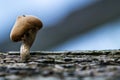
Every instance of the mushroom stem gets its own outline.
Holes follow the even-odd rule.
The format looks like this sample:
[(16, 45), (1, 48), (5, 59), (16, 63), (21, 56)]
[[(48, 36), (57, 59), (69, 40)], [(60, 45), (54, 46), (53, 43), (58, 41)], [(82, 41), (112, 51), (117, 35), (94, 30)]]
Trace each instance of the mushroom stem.
[(30, 48), (24, 41), (22, 45), (21, 44), (20, 53), (21, 59), (23, 62), (29, 59), (30, 57)]
[(21, 60), (25, 62), (26, 61), (30, 58), (30, 49), (35, 39), (37, 31), (33, 30), (29, 30), (24, 36), (22, 39), (22, 43), (23, 42), (21, 46), (20, 51)]

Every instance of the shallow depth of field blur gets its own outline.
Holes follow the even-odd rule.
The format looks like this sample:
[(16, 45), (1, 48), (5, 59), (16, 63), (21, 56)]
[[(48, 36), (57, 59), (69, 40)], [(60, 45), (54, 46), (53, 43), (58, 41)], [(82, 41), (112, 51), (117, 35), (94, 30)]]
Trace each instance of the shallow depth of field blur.
[(31, 46), (31, 50), (82, 50), (91, 50), (112, 49), (119, 49), (120, 47), (120, 0), (17, 0), (0, 0), (0, 51), (19, 51), (20, 46), (22, 42), (18, 42), (16, 43), (11, 41), (9, 37), (10, 33), (11, 30), (15, 22), (17, 17), (20, 15), (32, 15), (36, 16), (41, 19), (43, 23), (43, 27), (38, 33), (36, 37), (36, 39), (32, 47)]

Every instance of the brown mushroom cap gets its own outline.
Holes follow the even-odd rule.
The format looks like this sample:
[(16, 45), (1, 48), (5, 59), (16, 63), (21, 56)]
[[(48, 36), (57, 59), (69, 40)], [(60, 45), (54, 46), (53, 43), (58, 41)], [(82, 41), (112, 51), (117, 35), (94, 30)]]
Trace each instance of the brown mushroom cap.
[(42, 23), (39, 19), (34, 16), (29, 16), (31, 15), (27, 16), (22, 15), (24, 16), (19, 16), (16, 21), (12, 30), (10, 34), (10, 39), (15, 42), (21, 41), (21, 40), (25, 33), (26, 33), (31, 29), (35, 29), (37, 31), (42, 28), (43, 24)]

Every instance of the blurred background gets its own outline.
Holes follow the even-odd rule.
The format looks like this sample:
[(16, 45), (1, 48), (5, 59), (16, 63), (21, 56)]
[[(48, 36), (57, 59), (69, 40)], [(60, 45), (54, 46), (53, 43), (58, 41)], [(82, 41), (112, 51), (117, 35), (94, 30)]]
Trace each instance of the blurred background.
[(31, 49), (32, 50), (83, 50), (91, 50), (112, 49), (119, 49), (120, 47), (120, 0), (17, 0), (0, 0), (0, 47), (0, 51), (19, 51), (21, 43), (22, 42), (18, 42), (16, 43), (11, 41), (9, 37), (10, 33), (11, 30), (15, 22), (17, 17), (20, 15), (32, 15), (36, 16), (42, 20), (43, 24), (43, 29), (41, 29), (38, 33), (35, 41)]

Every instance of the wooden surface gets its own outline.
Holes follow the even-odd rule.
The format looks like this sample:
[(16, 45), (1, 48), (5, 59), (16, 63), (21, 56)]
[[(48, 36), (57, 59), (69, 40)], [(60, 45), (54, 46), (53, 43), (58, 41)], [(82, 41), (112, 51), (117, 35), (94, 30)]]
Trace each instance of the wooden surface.
[(31, 51), (31, 59), (27, 61), (29, 62), (23, 63), (20, 60), (19, 52), (13, 51), (8, 52), (4, 53), (0, 53), (0, 80), (51, 80), (87, 80), (97, 80), (95, 79), (104, 80), (118, 80), (120, 77), (120, 50), (95, 50), (89, 51), (84, 50), (86, 51)]

